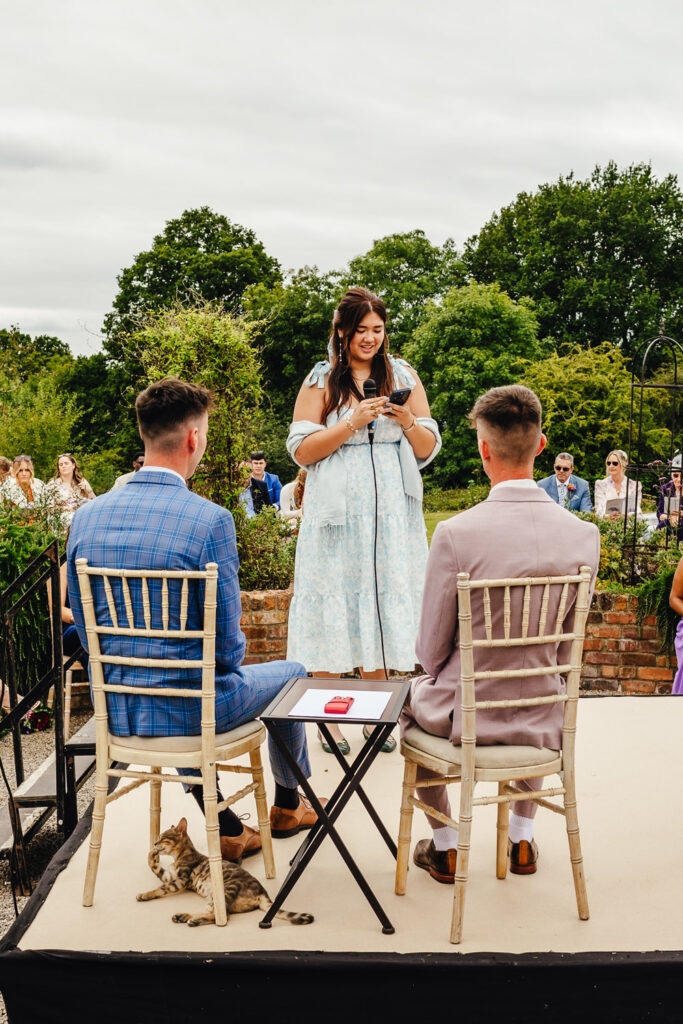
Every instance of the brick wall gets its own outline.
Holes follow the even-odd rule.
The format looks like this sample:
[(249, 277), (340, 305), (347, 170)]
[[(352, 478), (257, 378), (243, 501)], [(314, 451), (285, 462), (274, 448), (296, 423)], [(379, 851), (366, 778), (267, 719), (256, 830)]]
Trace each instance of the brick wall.
[(292, 595), (292, 587), (285, 591), (241, 592), (242, 610), (241, 624), (247, 643), (244, 664), (250, 664), (285, 659), (287, 650), (287, 627), (289, 608)]
[[(581, 682), (581, 690), (631, 694), (670, 694), (676, 659), (660, 652), (661, 643), (653, 616), (647, 618), (641, 628), (636, 625), (637, 598), (633, 595), (614, 594), (607, 592), (596, 592), (589, 612), (584, 649), (584, 666)], [(286, 591), (242, 592), (242, 627), (247, 640), (245, 664), (286, 658), (288, 614), (292, 593), (292, 588)]]
[(635, 595), (614, 594), (607, 592), (596, 592), (588, 618), (584, 648), (584, 667), (581, 680), (581, 689), (587, 691), (599, 690), (625, 694), (670, 694), (676, 664), (676, 658), (661, 652), (661, 643), (654, 616), (646, 617), (641, 628), (636, 625), (637, 599)]

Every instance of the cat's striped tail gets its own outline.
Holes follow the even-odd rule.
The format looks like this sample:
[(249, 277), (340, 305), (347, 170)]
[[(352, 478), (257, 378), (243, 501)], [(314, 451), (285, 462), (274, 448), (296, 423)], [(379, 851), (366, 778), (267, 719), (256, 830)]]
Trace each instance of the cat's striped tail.
[[(293, 925), (306, 925), (314, 922), (314, 918), (312, 914), (291, 912), (280, 910), (273, 915), (277, 918), (288, 922)], [(272, 901), (265, 893), (261, 895), (260, 905), (260, 909), (265, 912), (272, 906)]]

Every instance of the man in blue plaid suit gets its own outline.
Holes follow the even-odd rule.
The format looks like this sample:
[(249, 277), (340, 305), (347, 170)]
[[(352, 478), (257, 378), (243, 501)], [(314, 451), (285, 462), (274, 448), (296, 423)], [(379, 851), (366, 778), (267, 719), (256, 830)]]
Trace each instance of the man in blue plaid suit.
[[(75, 562), (84, 557), (91, 566), (131, 569), (203, 570), (208, 562), (218, 563), (216, 642), (216, 731), (222, 733), (258, 717), (291, 678), (307, 674), (303, 664), (281, 661), (244, 667), (245, 639), (240, 627), (241, 605), (234, 523), (230, 512), (192, 493), (186, 485), (206, 450), (211, 394), (202, 387), (169, 378), (151, 385), (137, 397), (136, 409), (141, 437), (145, 443), (145, 465), (124, 487), (108, 492), (78, 510), (72, 521), (67, 552), (69, 598), (80, 640), (88, 649)], [(122, 694), (107, 694), (110, 728), (115, 735), (166, 736), (200, 734), (201, 701)], [(276, 788), (271, 820), (273, 837), (284, 836), (312, 826), (317, 817), (307, 801), (299, 795), (295, 778), (270, 739), (269, 752)], [(228, 809), (220, 814), (221, 847), (224, 860), (235, 860), (261, 849), (260, 835)], [(192, 680), (201, 687), (201, 670), (155, 670), (128, 666), (108, 665), (107, 683), (133, 682), (149, 686), (171, 685)], [(102, 637), (103, 653), (126, 656), (179, 657), (178, 641), (141, 637)], [(285, 722), (280, 725), (291, 753), (308, 778), (310, 769), (303, 723)], [(190, 591), (187, 628), (202, 629), (202, 594), (199, 587)], [(106, 596), (100, 580), (92, 580), (96, 608), (107, 616)], [(186, 640), (181, 657), (201, 660), (201, 640)], [(150, 581), (151, 614), (160, 616), (160, 581)], [(134, 618), (139, 625), (143, 620), (141, 590), (131, 585)], [(128, 620), (118, 591), (115, 595), (120, 622)], [(202, 807), (201, 785), (190, 790)]]

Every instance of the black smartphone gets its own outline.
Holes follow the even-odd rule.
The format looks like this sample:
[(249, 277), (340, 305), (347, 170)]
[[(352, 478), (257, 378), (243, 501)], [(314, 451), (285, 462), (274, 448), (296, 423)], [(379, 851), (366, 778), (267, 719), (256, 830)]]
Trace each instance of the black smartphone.
[(412, 388), (405, 388), (403, 389), (398, 389), (393, 391), (389, 397), (389, 402), (401, 406), (405, 404), (411, 393)]

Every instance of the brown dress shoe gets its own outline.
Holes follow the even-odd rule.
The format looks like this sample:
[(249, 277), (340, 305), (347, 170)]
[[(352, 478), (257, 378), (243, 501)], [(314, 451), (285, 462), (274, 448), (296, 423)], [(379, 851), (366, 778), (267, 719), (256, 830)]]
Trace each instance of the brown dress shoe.
[(221, 855), (223, 860), (234, 862), (238, 862), (244, 857), (251, 856), (261, 849), (261, 839), (259, 831), (245, 825), (241, 834), (235, 837), (221, 836), (220, 841)]
[(509, 841), (508, 850), (510, 858), (510, 869), (511, 873), (522, 875), (533, 874), (537, 871), (538, 848), (534, 840), (530, 841), (523, 840), (518, 843), (513, 843)]
[[(312, 828), (317, 821), (317, 815), (310, 803), (305, 797), (300, 796), (299, 806), (294, 810), (273, 805), (270, 812), (271, 835), (275, 838), (286, 838), (294, 835), (303, 830)], [(323, 798), (319, 800), (322, 805), (327, 804), (327, 799)]]
[(415, 865), (429, 872), (434, 879), (443, 884), (453, 884), (456, 867), (457, 852), (454, 848), (443, 851), (436, 850), (433, 840), (424, 839), (417, 842), (415, 847), (413, 859)]

